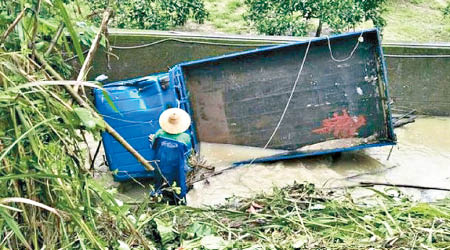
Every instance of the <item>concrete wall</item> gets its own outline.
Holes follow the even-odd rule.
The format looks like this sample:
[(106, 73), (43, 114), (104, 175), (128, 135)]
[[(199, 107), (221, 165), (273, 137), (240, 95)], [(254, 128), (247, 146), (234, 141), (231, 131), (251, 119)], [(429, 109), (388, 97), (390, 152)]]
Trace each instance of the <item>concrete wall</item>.
[[(296, 37), (234, 36), (222, 36), (218, 35), (210, 36), (179, 32), (134, 31), (112, 30), (110, 34), (110, 42), (112, 46), (132, 47), (127, 49), (122, 49), (118, 47), (113, 47), (108, 59), (103, 48), (97, 54), (88, 78), (93, 79), (96, 75), (105, 74), (112, 81), (165, 71), (177, 63), (251, 49), (261, 46), (297, 41), (305, 39)], [(409, 109), (414, 109), (423, 114), (450, 116), (450, 56), (445, 56), (450, 54), (450, 44), (435, 45), (419, 44), (384, 44), (383, 48), (386, 55), (386, 59), (391, 97), (394, 102), (393, 107)], [(404, 55), (435, 55), (432, 57), (404, 57)]]
[[(417, 110), (421, 113), (435, 115), (450, 116), (450, 44), (444, 45), (409, 45), (387, 44), (383, 46), (384, 50), (388, 73), (390, 94), (395, 106), (400, 108), (404, 107)], [(420, 55), (430, 55), (430, 57), (423, 57)]]

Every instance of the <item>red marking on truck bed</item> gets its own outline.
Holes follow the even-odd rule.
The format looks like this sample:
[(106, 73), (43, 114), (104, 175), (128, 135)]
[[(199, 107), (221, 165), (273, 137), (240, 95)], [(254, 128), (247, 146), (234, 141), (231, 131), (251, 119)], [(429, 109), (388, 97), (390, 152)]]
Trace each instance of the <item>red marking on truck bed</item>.
[(361, 115), (351, 117), (348, 113), (346, 109), (342, 110), (342, 115), (340, 115), (336, 112), (334, 113), (332, 118), (327, 118), (322, 121), (322, 127), (312, 131), (313, 133), (322, 134), (333, 134), (337, 138), (348, 138), (356, 136), (360, 127), (366, 125), (366, 121), (365, 117)]

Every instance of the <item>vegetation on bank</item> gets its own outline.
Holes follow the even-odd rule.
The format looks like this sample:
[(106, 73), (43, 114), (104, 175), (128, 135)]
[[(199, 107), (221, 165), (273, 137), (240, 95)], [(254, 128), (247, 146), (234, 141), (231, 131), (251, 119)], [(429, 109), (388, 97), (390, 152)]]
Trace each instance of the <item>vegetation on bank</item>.
[(201, 24), (204, 21), (208, 14), (205, 8), (203, 0), (154, 0), (150, 1), (134, 0), (129, 0), (125, 1), (119, 0), (92, 0), (86, 2), (91, 12), (90, 15), (96, 23), (100, 23), (101, 19), (101, 14), (107, 7), (115, 9), (115, 16), (110, 25), (114, 27), (121, 28), (145, 29), (162, 30), (167, 30), (175, 27), (184, 25), (189, 19)]
[[(134, 208), (129, 216), (151, 241), (154, 249), (448, 249), (450, 245), (450, 203), (448, 199), (430, 203), (414, 202), (395, 188), (387, 189), (383, 192), (370, 188), (364, 190), (351, 188), (346, 190), (318, 190), (311, 184), (295, 184), (282, 188), (274, 188), (270, 194), (260, 194), (250, 198), (230, 197), (224, 205), (205, 208), (198, 208), (157, 204), (145, 201)], [(357, 198), (351, 195), (355, 193), (366, 194)]]
[[(319, 37), (322, 33), (323, 26), (327, 26), (333, 33), (337, 33), (354, 28), (361, 23), (370, 21), (374, 27), (383, 28), (385, 21), (382, 15), (384, 11), (384, 6), (385, 0), (367, 0), (363, 1), (347, 0), (337, 0), (333, 1), (323, 0), (307, 0), (297, 1), (285, 0), (277, 1), (255, 0), (246, 0), (245, 4), (248, 9), (244, 17), (258, 32), (269, 35), (278, 35), (303, 36), (307, 35), (310, 29), (316, 29), (315, 36)], [(312, 25), (312, 20), (318, 20), (317, 26)]]
[(415, 0), (413, 1), (392, 1), (387, 5), (386, 18), (387, 25), (383, 31), (384, 40), (392, 42), (404, 42), (404, 41), (429, 43), (438, 42), (450, 42), (450, 19), (445, 17), (444, 14), (445, 1), (435, 0)]
[(282, 189), (275, 188), (270, 195), (262, 194), (246, 199), (234, 197), (229, 199), (225, 205), (206, 209), (200, 209), (185, 207), (152, 207), (148, 209), (153, 216), (154, 224), (145, 224), (149, 219), (143, 221), (149, 231), (156, 229), (155, 239), (158, 247), (164, 248), (193, 249), (390, 249), (445, 249), (450, 247), (450, 204), (448, 200), (435, 203), (414, 203), (395, 189), (389, 190), (389, 195), (372, 189), (372, 194), (359, 199), (354, 198), (347, 192), (318, 191), (312, 184), (296, 184)]
[[(65, 63), (66, 58), (77, 55), (81, 65), (86, 58), (80, 48), (92, 43), (94, 32), (89, 25), (74, 25), (77, 18), (62, 0), (50, 1), (4, 1), (0, 2), (0, 95), (0, 249), (84, 248), (97, 249), (116, 244), (107, 241), (113, 232), (128, 235), (127, 239), (141, 239), (142, 245), (146, 242), (145, 238), (136, 230), (111, 194), (93, 181), (87, 163), (86, 150), (82, 143), (88, 133), (97, 135), (104, 126), (102, 120), (96, 119), (88, 109), (75, 104), (66, 89), (71, 88), (61, 79), (68, 78), (73, 74), (73, 67)], [(51, 82), (47, 80), (59, 80)]]
[[(450, 13), (450, 2), (442, 0), (416, 0), (412, 1), (402, 0), (388, 0), (382, 5), (385, 9), (381, 16), (386, 22), (383, 28), (383, 40), (390, 42), (448, 42), (450, 38), (450, 15), (444, 13)], [(249, 26), (244, 17), (247, 10), (244, 0), (205, 0), (205, 6), (207, 11), (209, 11), (209, 15), (203, 25), (197, 25), (189, 24), (188, 29), (193, 31), (197, 30), (201, 32), (220, 32), (232, 34), (256, 34), (259, 32), (254, 28)], [(310, 36), (315, 36), (318, 25), (318, 21), (314, 19), (310, 21), (311, 25), (307, 35)], [(372, 27), (372, 22), (361, 23), (357, 28), (363, 28)], [(325, 33), (329, 33), (329, 29), (325, 24), (323, 28)]]
[[(89, 61), (89, 55), (82, 50), (99, 42), (103, 49), (108, 49), (107, 36), (98, 36), (93, 24), (101, 22), (87, 18), (89, 14), (83, 0), (65, 1), (61, 0), (49, 1), (22, 0), (18, 1), (0, 1), (0, 249), (106, 249), (217, 249), (246, 248), (253, 249), (342, 248), (377, 248), (396, 247), (441, 248), (450, 247), (450, 210), (448, 200), (434, 203), (416, 203), (397, 193), (387, 195), (373, 190), (373, 196), (355, 200), (347, 193), (324, 193), (307, 184), (296, 184), (290, 187), (275, 190), (270, 196), (262, 194), (251, 199), (232, 198), (225, 206), (198, 209), (184, 206), (172, 206), (148, 201), (138, 204), (127, 204), (118, 199), (114, 189), (106, 189), (93, 179), (93, 172), (84, 142), (89, 134), (97, 137), (106, 125), (89, 106), (78, 104), (90, 102), (82, 88), (77, 93), (71, 86), (72, 82), (64, 81), (77, 73), (79, 67)], [(97, 82), (83, 82), (85, 76), (82, 70), (75, 85), (99, 87)], [(64, 61), (75, 56), (78, 62), (70, 65)], [(94, 15), (102, 16), (102, 11)]]

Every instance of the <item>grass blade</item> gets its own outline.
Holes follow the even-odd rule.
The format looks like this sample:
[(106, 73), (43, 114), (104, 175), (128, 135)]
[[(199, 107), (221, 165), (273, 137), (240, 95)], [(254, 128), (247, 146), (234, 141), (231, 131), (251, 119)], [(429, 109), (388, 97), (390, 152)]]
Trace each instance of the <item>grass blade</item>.
[(61, 178), (70, 179), (70, 176), (65, 175), (61, 175), (43, 174), (34, 173), (31, 173), (27, 174), (14, 174), (10, 175), (0, 176), (0, 181), (13, 180), (30, 178)]
[(47, 119), (38, 123), (32, 127), (24, 133), (18, 138), (7, 148), (5, 150), (1, 156), (0, 157), (0, 161), (4, 160), (3, 159), (14, 146), (26, 136), (30, 133), (37, 127), (38, 127), (43, 124), (49, 122), (49, 121), (57, 119), (57, 117), (55, 117), (53, 118)]
[(74, 28), (70, 18), (62, 1), (63, 0), (56, 0), (55, 3), (56, 6), (59, 10), (65, 24), (69, 32), (72, 39), (75, 50), (81, 64), (83, 64), (84, 60), (84, 56), (82, 51), (79, 37), (77, 33)]
[(119, 111), (115, 105), (112, 99), (108, 93), (107, 91), (103, 90), (102, 89), (102, 93), (109, 106), (116, 112), (119, 113)]
[(17, 237), (23, 244), (26, 248), (31, 249), (32, 249), (31, 247), (26, 240), (24, 236), (20, 230), (19, 226), (15, 220), (6, 212), (5, 212), (3, 208), (0, 208), (0, 215), (6, 222), (11, 229), (15, 234)]
[(17, 197), (11, 197), (7, 198), (4, 198), (0, 199), (0, 204), (11, 203), (23, 203), (38, 207), (39, 207), (48, 211), (60, 217), (60, 215), (57, 210), (53, 208), (39, 202), (25, 198)]

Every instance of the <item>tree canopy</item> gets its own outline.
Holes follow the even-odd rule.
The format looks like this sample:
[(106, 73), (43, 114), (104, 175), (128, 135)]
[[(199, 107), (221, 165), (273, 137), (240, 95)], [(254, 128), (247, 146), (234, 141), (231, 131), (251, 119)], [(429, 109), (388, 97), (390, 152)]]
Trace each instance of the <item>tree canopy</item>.
[[(202, 23), (208, 14), (205, 8), (203, 0), (93, 0), (87, 2), (93, 13), (100, 13), (107, 7), (112, 7), (115, 11), (115, 16), (110, 25), (120, 28), (153, 29), (160, 30), (167, 30), (176, 26), (184, 25), (190, 17), (197, 22)], [(94, 16), (94, 21), (98, 23), (101, 21), (101, 16)]]
[(248, 12), (244, 17), (261, 33), (271, 35), (297, 35), (301, 36), (306, 35), (308, 30), (312, 25), (311, 19), (318, 19), (319, 23), (316, 30), (316, 36), (320, 36), (323, 24), (327, 24), (330, 29), (334, 32), (339, 32), (350, 29), (363, 22), (368, 21), (372, 21), (375, 27), (384, 27), (385, 21), (381, 15), (384, 11), (383, 4), (386, 0), (287, 0), (278, 0), (274, 1), (258, 0), (244, 0), (248, 8)]

